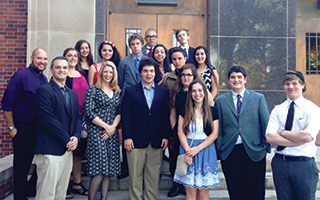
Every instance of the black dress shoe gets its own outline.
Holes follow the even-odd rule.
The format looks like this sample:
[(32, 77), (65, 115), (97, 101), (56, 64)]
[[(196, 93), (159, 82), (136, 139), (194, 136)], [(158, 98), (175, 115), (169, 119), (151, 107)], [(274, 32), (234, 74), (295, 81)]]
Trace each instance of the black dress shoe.
[(172, 188), (170, 190), (167, 195), (169, 197), (175, 197), (179, 195), (180, 193), (180, 189), (179, 184), (175, 183), (174, 183)]

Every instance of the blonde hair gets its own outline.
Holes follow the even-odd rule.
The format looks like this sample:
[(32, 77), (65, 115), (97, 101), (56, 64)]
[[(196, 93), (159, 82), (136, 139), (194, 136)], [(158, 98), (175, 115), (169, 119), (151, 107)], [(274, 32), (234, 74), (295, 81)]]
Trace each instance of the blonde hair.
[(103, 81), (104, 81), (103, 76), (103, 72), (105, 67), (111, 67), (113, 72), (113, 77), (110, 83), (110, 87), (112, 88), (115, 93), (120, 93), (121, 91), (118, 85), (118, 79), (117, 70), (115, 64), (111, 61), (105, 61), (100, 68), (98, 78), (96, 85), (98, 88), (102, 89)]

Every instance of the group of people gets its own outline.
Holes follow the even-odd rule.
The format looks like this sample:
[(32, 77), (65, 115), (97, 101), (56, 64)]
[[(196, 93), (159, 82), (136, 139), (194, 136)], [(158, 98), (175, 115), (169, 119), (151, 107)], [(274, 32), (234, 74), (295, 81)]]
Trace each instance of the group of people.
[[(209, 199), (209, 189), (220, 185), (217, 160), (221, 160), (222, 169), (226, 179), (230, 199), (243, 200), (264, 200), (265, 193), (266, 154), (271, 151), (270, 143), (276, 146), (275, 155), (272, 161), (273, 176), (278, 199), (314, 199), (318, 177), (318, 172), (314, 159), (316, 149), (315, 140), (320, 127), (316, 121), (320, 116), (319, 107), (304, 98), (302, 94), (306, 87), (304, 76), (298, 71), (288, 71), (282, 80), (288, 99), (272, 111), (270, 118), (267, 103), (264, 95), (244, 88), (248, 77), (245, 70), (242, 66), (234, 66), (228, 70), (228, 80), (231, 90), (217, 97), (219, 82), (217, 70), (212, 66), (207, 48), (201, 46), (194, 48), (189, 46), (189, 35), (187, 29), (176, 30), (176, 38), (181, 46), (168, 49), (158, 42), (157, 30), (149, 29), (145, 32), (145, 38), (138, 34), (132, 34), (127, 41), (132, 53), (122, 59), (116, 47), (111, 41), (103, 41), (97, 49), (102, 62), (94, 63), (90, 45), (87, 41), (81, 40), (76, 43), (75, 48), (67, 48), (62, 55), (54, 58), (51, 63), (50, 69), (52, 77), (49, 83), (43, 73), (48, 63), (48, 55), (44, 49), (38, 48), (32, 52), (31, 64), (13, 75), (4, 94), (2, 106), (14, 148), (14, 199), (26, 199), (27, 175), (32, 159), (36, 163), (38, 179), (35, 199), (66, 199), (71, 170), (73, 177), (72, 191), (82, 194), (93, 200), (100, 186), (102, 200), (107, 198), (110, 177), (118, 176), (120, 179), (129, 175), (129, 192), (131, 200), (150, 199), (160, 199), (159, 186), (163, 153), (169, 147), (170, 171), (173, 183), (167, 197), (174, 197), (180, 194), (185, 194), (187, 199)], [(188, 168), (185, 176), (176, 175), (177, 156), (185, 153)], [(83, 155), (87, 160), (87, 173), (91, 178), (88, 190), (81, 184), (82, 162)], [(120, 143), (123, 144), (123, 162), (120, 161)]]

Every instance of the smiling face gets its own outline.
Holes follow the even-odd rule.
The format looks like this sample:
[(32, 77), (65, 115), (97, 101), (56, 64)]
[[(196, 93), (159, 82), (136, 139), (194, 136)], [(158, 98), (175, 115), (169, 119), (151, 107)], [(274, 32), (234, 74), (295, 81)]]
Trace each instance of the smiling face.
[(192, 81), (194, 80), (193, 76), (192, 71), (191, 69), (184, 69), (181, 73), (181, 82), (183, 86), (183, 89), (187, 89)]
[(142, 44), (140, 40), (139, 39), (135, 39), (131, 41), (130, 42), (129, 46), (132, 51), (132, 54), (137, 57), (141, 55)]
[(247, 81), (247, 76), (245, 79), (242, 73), (240, 72), (233, 72), (230, 75), (229, 79), (228, 77), (228, 83), (230, 84), (231, 88), (235, 93), (239, 93), (245, 88), (245, 84)]
[(191, 91), (192, 99), (193, 99), (195, 103), (202, 103), (204, 98), (204, 90), (200, 83), (195, 83), (192, 87)]
[(301, 84), (298, 79), (294, 79), (296, 80), (289, 80), (284, 83), (284, 89), (289, 98), (293, 101), (297, 99), (302, 96), (303, 90), (305, 86), (305, 84)]
[(172, 62), (176, 70), (178, 71), (185, 65), (186, 61), (186, 57), (184, 57), (183, 53), (179, 52), (174, 52), (172, 55)]
[(108, 83), (112, 83), (111, 82), (113, 78), (113, 70), (111, 66), (105, 66), (103, 70), (103, 80)]
[(199, 64), (204, 64), (206, 60), (206, 55), (204, 49), (198, 49), (195, 53), (195, 58), (198, 64), (201, 65)]
[(149, 86), (152, 85), (153, 81), (154, 81), (155, 73), (155, 67), (151, 65), (147, 65), (143, 67), (141, 72), (140, 75), (142, 79), (142, 81), (145, 86)]
[(101, 54), (102, 58), (104, 61), (108, 61), (112, 58), (113, 54), (113, 50), (111, 46), (107, 44), (106, 45), (105, 44), (101, 50)]
[(54, 61), (53, 65), (54, 66), (50, 68), (50, 70), (53, 76), (54, 81), (58, 83), (64, 83), (66, 79), (68, 72), (69, 68), (68, 63), (66, 60), (58, 59)]
[(42, 49), (37, 49), (37, 51), (36, 49), (31, 57), (31, 64), (34, 68), (40, 72), (44, 71), (46, 69), (48, 62), (48, 56), (46, 51)]
[(163, 60), (164, 62), (164, 60), (166, 56), (166, 52), (164, 48), (160, 46), (158, 47), (154, 50), (154, 56), (157, 62), (161, 63)]
[(79, 60), (77, 51), (73, 50), (71, 50), (67, 52), (65, 56), (69, 62), (70, 66), (70, 67), (74, 68), (77, 64)]
[(79, 53), (80, 51), (80, 56), (85, 58), (89, 55), (90, 51), (89, 46), (87, 43), (83, 43), (80, 48)]

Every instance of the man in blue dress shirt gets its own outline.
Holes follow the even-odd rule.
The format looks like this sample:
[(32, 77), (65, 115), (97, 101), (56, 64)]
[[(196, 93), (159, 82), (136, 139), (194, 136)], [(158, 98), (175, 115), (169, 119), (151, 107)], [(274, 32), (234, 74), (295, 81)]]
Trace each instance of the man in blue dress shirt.
[(48, 57), (47, 53), (44, 49), (38, 48), (32, 52), (31, 59), (31, 64), (27, 68), (20, 70), (13, 75), (4, 94), (2, 101), (2, 107), (8, 128), (8, 131), (13, 142), (14, 159), (13, 164), (13, 172), (14, 176), (13, 181), (13, 192), (15, 200), (25, 200), (27, 195), (27, 177), (30, 166), (33, 159), (33, 154), (35, 146), (36, 136), (36, 132), (38, 121), (34, 108), (34, 96), (38, 87), (47, 82), (47, 78), (43, 75), (43, 71), (46, 69), (48, 62)]
[(122, 101), (122, 125), (124, 144), (128, 158), (129, 176), (130, 177), (129, 186), (130, 200), (142, 200), (143, 192), (143, 178), (144, 180), (144, 199), (149, 200), (160, 199), (159, 186), (159, 179), (161, 170), (162, 152), (167, 148), (168, 142), (168, 134), (170, 130), (169, 121), (169, 93), (168, 89), (158, 85), (154, 82), (156, 63), (152, 58), (144, 58), (140, 61), (139, 70), (142, 81), (135, 85), (128, 87)]

